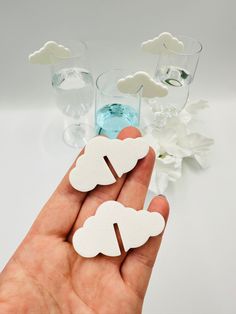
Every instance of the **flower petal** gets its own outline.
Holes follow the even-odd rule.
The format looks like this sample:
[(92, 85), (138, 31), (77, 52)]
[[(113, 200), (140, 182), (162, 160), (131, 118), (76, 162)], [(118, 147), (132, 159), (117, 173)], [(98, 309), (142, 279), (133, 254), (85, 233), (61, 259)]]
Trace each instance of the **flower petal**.
[(204, 109), (209, 107), (209, 105), (207, 101), (205, 100), (202, 100), (192, 103), (187, 104), (185, 110), (192, 115), (196, 114), (200, 111)]
[(159, 143), (160, 147), (160, 154), (164, 154), (165, 153), (181, 158), (188, 156), (192, 153), (191, 152), (188, 148), (189, 147), (182, 147), (176, 143), (178, 139), (177, 133), (175, 128), (164, 128), (159, 131), (158, 138)]
[(183, 109), (179, 114), (179, 119), (181, 122), (182, 123), (186, 125), (192, 120), (192, 115), (185, 109)]
[(198, 133), (191, 133), (182, 138), (181, 137), (178, 141), (178, 143), (181, 147), (186, 148), (192, 151), (192, 155), (196, 154), (200, 154), (203, 152), (209, 151), (211, 146), (214, 144), (214, 140), (210, 138), (204, 136)]
[(205, 169), (209, 167), (209, 162), (207, 154), (208, 156), (208, 154), (204, 152), (202, 153), (194, 154), (194, 157), (195, 159), (201, 167), (201, 168)]
[(180, 178), (182, 174), (182, 158), (178, 158), (171, 156), (167, 155), (166, 157), (162, 158), (157, 158), (157, 177), (163, 173), (164, 173), (168, 176), (168, 180), (173, 182)]
[(168, 186), (169, 181), (168, 176), (166, 173), (159, 173), (156, 179), (158, 180), (156, 180), (157, 188), (157, 194), (164, 193)]

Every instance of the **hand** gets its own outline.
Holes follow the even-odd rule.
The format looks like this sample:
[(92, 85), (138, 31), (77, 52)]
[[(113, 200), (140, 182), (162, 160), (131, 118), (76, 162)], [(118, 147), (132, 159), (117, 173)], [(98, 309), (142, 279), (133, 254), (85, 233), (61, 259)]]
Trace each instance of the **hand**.
[[(138, 163), (131, 173), (124, 175), (113, 184), (108, 186), (99, 186), (89, 193), (82, 193), (72, 188), (68, 179), (68, 172), (38, 216), (26, 237), (6, 266), (0, 276), (0, 313), (48, 314), (66, 313), (90, 314), (94, 313), (109, 314), (134, 314), (141, 313), (143, 301), (157, 253), (160, 246), (162, 235), (148, 239), (147, 243), (139, 248), (131, 250), (127, 253), (123, 252), (121, 256), (115, 257), (108, 257), (100, 254), (94, 258), (83, 258), (75, 252), (71, 243), (72, 236), (77, 228), (82, 226), (86, 219), (95, 213), (97, 207), (106, 200), (117, 200), (124, 205), (142, 210), (147, 191), (155, 159), (154, 151), (150, 148), (148, 155)], [(164, 196), (154, 197), (147, 210), (160, 212), (167, 221), (168, 214), (168, 204)], [(121, 131), (118, 138), (135, 137), (140, 136), (139, 130), (130, 127)]]

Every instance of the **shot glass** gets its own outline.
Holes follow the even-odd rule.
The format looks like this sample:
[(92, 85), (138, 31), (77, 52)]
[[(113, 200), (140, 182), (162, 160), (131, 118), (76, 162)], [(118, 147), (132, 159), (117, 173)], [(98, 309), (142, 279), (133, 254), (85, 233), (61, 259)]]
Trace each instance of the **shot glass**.
[(111, 138), (116, 138), (119, 132), (124, 128), (128, 126), (133, 126), (138, 127), (140, 123), (140, 113), (141, 109), (142, 93), (142, 87), (137, 90), (135, 94), (124, 94), (118, 90), (117, 85), (118, 80), (130, 74), (130, 71), (121, 69), (113, 69), (98, 76), (96, 83), (95, 119), (96, 129), (96, 133), (101, 135), (105, 135)]

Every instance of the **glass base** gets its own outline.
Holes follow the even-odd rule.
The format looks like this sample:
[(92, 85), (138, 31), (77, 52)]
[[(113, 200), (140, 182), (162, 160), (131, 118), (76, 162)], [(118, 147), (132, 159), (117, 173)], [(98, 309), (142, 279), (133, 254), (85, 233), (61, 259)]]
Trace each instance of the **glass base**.
[(94, 128), (87, 124), (83, 123), (79, 123), (77, 124), (73, 124), (69, 126), (64, 130), (63, 137), (64, 142), (68, 145), (75, 148), (81, 148), (81, 149), (85, 146), (89, 139), (90, 139), (95, 136), (95, 132)]

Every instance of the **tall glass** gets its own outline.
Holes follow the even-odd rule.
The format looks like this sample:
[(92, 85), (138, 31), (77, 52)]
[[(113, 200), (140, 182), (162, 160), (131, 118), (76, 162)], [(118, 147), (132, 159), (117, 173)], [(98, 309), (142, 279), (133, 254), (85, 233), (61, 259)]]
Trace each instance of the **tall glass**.
[[(56, 57), (56, 62), (51, 66), (52, 80), (52, 85), (54, 89), (58, 108), (62, 111), (62, 113), (71, 119), (71, 123), (64, 131), (63, 137), (65, 142), (72, 147), (82, 147), (86, 144), (87, 140), (94, 135), (94, 129), (86, 123), (80, 121), (83, 116), (89, 111), (93, 103), (94, 89), (92, 76), (90, 72), (87, 54), (87, 45), (81, 41), (69, 40), (61, 42), (64, 46), (70, 49), (71, 55), (65, 58)], [(53, 59), (55, 59), (54, 55)]]
[(171, 116), (181, 111), (185, 105), (188, 99), (189, 95), (189, 89), (190, 85), (193, 81), (199, 60), (200, 54), (202, 50), (202, 44), (198, 41), (194, 39), (184, 36), (177, 36), (179, 40), (184, 43), (184, 52), (177, 52), (170, 50), (164, 43), (164, 51), (158, 56), (158, 60), (156, 69), (154, 77), (158, 82), (161, 82), (167, 86), (169, 91), (166, 97), (159, 98), (155, 100), (161, 112), (165, 112)]
[(128, 126), (133, 126), (138, 127), (140, 122), (140, 115), (142, 87), (137, 90), (135, 94), (127, 94), (123, 93), (118, 90), (117, 85), (118, 80), (125, 77), (131, 73), (127, 70), (118, 69), (114, 69), (110, 71), (103, 73), (99, 75), (96, 81), (96, 100), (95, 104), (96, 108), (96, 115), (95, 119), (96, 125), (96, 130), (97, 134), (102, 134), (107, 136), (110, 138), (116, 138), (117, 134), (124, 128)]

